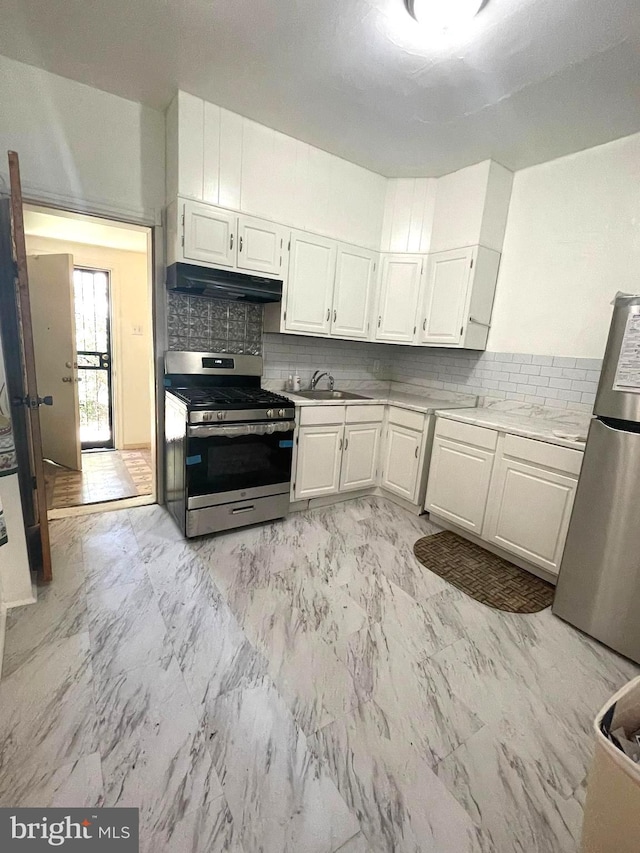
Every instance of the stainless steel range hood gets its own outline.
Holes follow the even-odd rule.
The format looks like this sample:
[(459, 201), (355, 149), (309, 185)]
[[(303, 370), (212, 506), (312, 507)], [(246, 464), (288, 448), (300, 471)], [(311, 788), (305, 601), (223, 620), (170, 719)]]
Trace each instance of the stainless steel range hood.
[(167, 268), (167, 287), (171, 290), (222, 299), (259, 303), (279, 302), (282, 298), (282, 281), (223, 269), (215, 269), (182, 263), (175, 263)]

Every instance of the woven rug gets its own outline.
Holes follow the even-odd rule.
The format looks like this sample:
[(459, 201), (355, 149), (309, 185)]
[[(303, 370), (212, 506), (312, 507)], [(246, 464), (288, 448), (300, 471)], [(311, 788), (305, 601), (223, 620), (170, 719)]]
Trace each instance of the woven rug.
[(519, 613), (531, 613), (540, 611), (551, 605), (554, 595), (554, 586), (480, 547), (449, 531), (445, 531), (418, 539), (414, 546), (415, 556), (424, 566), (481, 603), (500, 610)]

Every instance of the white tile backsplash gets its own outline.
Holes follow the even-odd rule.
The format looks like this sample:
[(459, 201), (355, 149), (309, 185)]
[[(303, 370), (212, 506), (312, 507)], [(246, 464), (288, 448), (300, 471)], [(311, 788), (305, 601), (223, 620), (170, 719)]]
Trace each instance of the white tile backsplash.
[[(602, 360), (521, 353), (484, 352), (414, 347), (279, 334), (263, 334), (264, 380), (273, 388), (283, 388), (289, 375), (298, 372), (303, 386), (307, 388), (314, 370), (329, 371), (337, 384), (392, 382), (410, 386), (413, 390), (426, 389), (472, 394), (492, 400), (513, 400), (591, 413), (595, 399)], [(198, 325), (204, 323), (199, 312), (191, 316), (204, 300), (195, 296), (189, 304), (189, 298), (181, 294), (172, 294), (168, 305), (170, 348), (198, 349), (211, 347), (220, 351), (245, 351), (259, 353), (262, 312), (259, 306), (240, 306), (210, 299), (207, 317), (206, 340)], [(242, 327), (225, 316), (223, 334), (215, 336), (220, 308), (224, 312), (246, 311)], [(242, 334), (231, 334), (237, 325)]]

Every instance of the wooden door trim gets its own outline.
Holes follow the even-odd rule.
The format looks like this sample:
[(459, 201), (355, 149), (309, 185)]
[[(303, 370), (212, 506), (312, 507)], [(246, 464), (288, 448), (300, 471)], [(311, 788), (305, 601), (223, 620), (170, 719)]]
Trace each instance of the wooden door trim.
[[(8, 154), (11, 195), (11, 208), (13, 227), (13, 240), (16, 266), (17, 286), (16, 290), (23, 338), (23, 356), (26, 382), (27, 396), (38, 401), (34, 347), (28, 284), (27, 260), (23, 213), (23, 206), (18, 153), (9, 150)], [(32, 461), (35, 480), (35, 498), (42, 551), (41, 579), (45, 582), (52, 581), (52, 568), (47, 510), (44, 465), (41, 451), (42, 445), (42, 437), (38, 406), (29, 406), (29, 417), (34, 449)]]

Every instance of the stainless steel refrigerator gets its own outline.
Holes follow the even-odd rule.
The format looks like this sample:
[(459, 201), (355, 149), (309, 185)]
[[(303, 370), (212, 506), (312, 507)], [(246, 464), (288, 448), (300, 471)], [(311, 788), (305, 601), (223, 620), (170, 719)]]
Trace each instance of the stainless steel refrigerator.
[(640, 296), (616, 298), (596, 400), (558, 581), (553, 610), (555, 614), (624, 655), (640, 663)]

